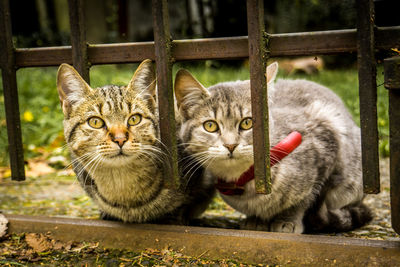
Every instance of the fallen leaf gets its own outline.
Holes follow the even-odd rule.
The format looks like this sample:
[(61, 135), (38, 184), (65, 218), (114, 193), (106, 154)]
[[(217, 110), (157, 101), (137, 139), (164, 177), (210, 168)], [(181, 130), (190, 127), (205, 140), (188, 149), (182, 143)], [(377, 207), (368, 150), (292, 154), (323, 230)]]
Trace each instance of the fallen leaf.
[(58, 250), (60, 250), (64, 248), (64, 244), (60, 242), (52, 242), (53, 244), (52, 243), (53, 249)]
[(6, 234), (7, 227), (8, 221), (3, 214), (0, 214), (0, 238)]
[(29, 260), (33, 258), (34, 251), (32, 249), (28, 249), (28, 250), (25, 249), (18, 253), (21, 255), (17, 258), (20, 260)]
[(50, 242), (47, 237), (42, 234), (28, 233), (30, 234), (26, 234), (25, 239), (28, 245), (33, 248), (34, 251), (40, 253), (38, 252), (43, 252), (52, 248), (52, 246)]
[(156, 249), (151, 248), (147, 248), (144, 250), (148, 253), (153, 254), (160, 254), (160, 251)]
[(39, 177), (39, 176), (48, 174), (56, 172), (54, 171), (56, 170), (49, 166), (47, 162), (43, 161), (32, 160), (28, 160), (28, 167), (29, 167), (26, 173), (27, 176), (32, 177)]

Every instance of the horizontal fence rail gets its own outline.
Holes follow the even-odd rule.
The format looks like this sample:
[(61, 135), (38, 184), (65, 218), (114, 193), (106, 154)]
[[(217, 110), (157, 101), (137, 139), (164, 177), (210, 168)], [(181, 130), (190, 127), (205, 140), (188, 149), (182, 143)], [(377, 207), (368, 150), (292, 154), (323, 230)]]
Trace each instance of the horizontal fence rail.
[[(357, 32), (354, 28), (349, 30), (344, 30), (309, 32), (281, 34), (269, 34), (269, 41), (270, 57), (337, 54), (357, 52)], [(205, 59), (241, 59), (248, 58), (249, 54), (248, 47), (248, 37), (245, 36), (241, 37), (213, 38), (208, 39), (172, 40), (172, 60), (179, 61)], [(136, 43), (100, 44), (88, 44), (88, 60), (92, 65), (126, 63), (139, 62), (145, 59), (155, 59), (155, 52), (154, 42), (140, 42)], [(26, 67), (57, 66), (63, 63), (67, 63), (72, 64), (72, 51), (70, 46), (63, 46), (61, 47), (29, 48), (19, 48), (15, 50), (15, 63), (18, 68)], [(400, 26), (393, 27), (384, 27), (376, 29), (376, 41), (375, 48), (379, 50), (387, 50), (399, 46), (400, 42)]]

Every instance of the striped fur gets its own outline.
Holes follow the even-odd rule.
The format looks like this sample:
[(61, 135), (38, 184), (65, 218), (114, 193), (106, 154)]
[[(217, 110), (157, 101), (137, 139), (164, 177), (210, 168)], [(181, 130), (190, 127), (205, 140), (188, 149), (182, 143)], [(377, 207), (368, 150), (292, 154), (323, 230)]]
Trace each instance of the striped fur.
[[(301, 145), (279, 163), (272, 167), (272, 193), (268, 195), (255, 194), (254, 180), (246, 184), (244, 195), (221, 196), (227, 203), (250, 218), (255, 218), (272, 231), (302, 233), (306, 231), (346, 231), (362, 225), (371, 220), (371, 214), (368, 208), (362, 204), (363, 196), (361, 166), (360, 132), (341, 100), (327, 88), (309, 81), (297, 80), (281, 80), (274, 84), (278, 65), (274, 63), (267, 68), (267, 76), (269, 99), (270, 145), (275, 145), (292, 131), (300, 132), (303, 138)], [(253, 164), (252, 131), (240, 129), (240, 123), (244, 118), (251, 117), (250, 81), (224, 82), (206, 89), (186, 71), (177, 73), (175, 90), (179, 109), (182, 120), (179, 135), (185, 144), (186, 151), (201, 161), (210, 175), (228, 182), (234, 182)], [(210, 119), (219, 124), (219, 131), (207, 132), (202, 124)], [(230, 152), (228, 148), (233, 146), (234, 150)]]
[[(64, 132), (71, 155), (74, 170), (81, 185), (98, 206), (104, 219), (115, 219), (127, 222), (149, 222), (167, 220), (177, 223), (186, 223), (191, 217), (199, 215), (205, 208), (212, 195), (213, 190), (208, 189), (209, 184), (204, 183), (201, 179), (201, 169), (189, 183), (182, 174), (182, 183), (189, 186), (177, 190), (165, 187), (164, 174), (167, 168), (166, 154), (159, 139), (158, 114), (155, 97), (156, 91), (155, 74), (151, 60), (145, 60), (138, 68), (133, 77), (127, 86), (120, 86), (110, 85), (92, 89), (71, 66), (64, 64), (59, 68), (57, 84), (61, 103), (65, 117), (64, 122)], [(95, 128), (88, 123), (94, 116), (104, 121), (104, 126), (100, 128)], [(135, 115), (142, 118), (137, 124), (130, 123), (130, 118)], [(206, 193), (202, 192), (203, 187), (207, 188)]]

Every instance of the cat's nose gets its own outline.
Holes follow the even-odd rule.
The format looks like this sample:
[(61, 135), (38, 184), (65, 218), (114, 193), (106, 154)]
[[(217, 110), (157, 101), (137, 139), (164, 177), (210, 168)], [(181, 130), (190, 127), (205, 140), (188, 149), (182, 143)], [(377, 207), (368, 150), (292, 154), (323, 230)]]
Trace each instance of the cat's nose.
[(128, 139), (128, 132), (126, 131), (120, 130), (118, 131), (114, 131), (111, 135), (111, 137), (112, 141), (119, 145), (120, 149)]
[(226, 144), (222, 145), (224, 146), (228, 149), (230, 153), (234, 153), (233, 152), (238, 145), (239, 144)]

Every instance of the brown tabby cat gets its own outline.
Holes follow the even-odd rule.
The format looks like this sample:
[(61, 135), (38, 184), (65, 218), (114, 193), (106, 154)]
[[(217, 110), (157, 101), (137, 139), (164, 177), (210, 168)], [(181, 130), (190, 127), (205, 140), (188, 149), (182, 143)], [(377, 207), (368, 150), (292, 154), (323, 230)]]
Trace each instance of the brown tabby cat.
[[(164, 176), (164, 171), (168, 168), (159, 138), (158, 119), (158, 114), (155, 96), (156, 86), (154, 69), (150, 60), (145, 60), (140, 65), (127, 86), (120, 86), (110, 85), (92, 89), (70, 65), (62, 64), (58, 70), (57, 86), (62, 108), (64, 115), (64, 133), (71, 154), (74, 170), (81, 185), (98, 206), (104, 219), (115, 219), (127, 222), (149, 222), (167, 219), (180, 223), (186, 223), (191, 218), (198, 215), (205, 209), (213, 194), (212, 185), (201, 179), (201, 170), (189, 178), (182, 175), (181, 181), (182, 187), (177, 190), (165, 187)], [(186, 155), (182, 155), (183, 160), (188, 159)]]

